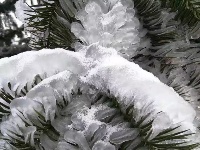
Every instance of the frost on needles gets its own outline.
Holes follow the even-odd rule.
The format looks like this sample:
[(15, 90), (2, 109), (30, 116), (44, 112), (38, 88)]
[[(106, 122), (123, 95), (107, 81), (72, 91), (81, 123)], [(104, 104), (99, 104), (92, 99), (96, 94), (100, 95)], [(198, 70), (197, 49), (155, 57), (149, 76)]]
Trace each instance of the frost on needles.
[[(128, 0), (93, 0), (87, 2), (83, 9), (77, 12), (75, 17), (81, 22), (71, 23), (71, 30), (78, 39), (81, 39), (81, 43), (77, 42), (73, 44), (75, 48), (76, 52), (72, 52), (62, 49), (44, 49), (37, 51), (25, 52), (9, 58), (0, 59), (0, 80), (0, 86), (2, 89), (0, 101), (2, 113), (0, 126), (4, 147), (8, 149), (22, 148), (37, 150), (43, 149), (48, 150), (76, 150), (80, 149), (85, 150), (111, 150), (124, 149), (129, 150), (166, 148), (166, 145), (170, 149), (192, 148), (197, 146), (199, 132), (195, 124), (195, 119), (196, 113), (192, 106), (174, 91), (174, 90), (163, 83), (151, 73), (144, 70), (138, 65), (126, 59), (136, 54), (139, 47), (147, 47), (149, 44), (149, 40), (143, 41), (143, 35), (139, 31), (145, 30), (140, 27), (140, 22), (134, 15), (133, 3)], [(66, 5), (70, 5), (71, 1), (65, 1)]]

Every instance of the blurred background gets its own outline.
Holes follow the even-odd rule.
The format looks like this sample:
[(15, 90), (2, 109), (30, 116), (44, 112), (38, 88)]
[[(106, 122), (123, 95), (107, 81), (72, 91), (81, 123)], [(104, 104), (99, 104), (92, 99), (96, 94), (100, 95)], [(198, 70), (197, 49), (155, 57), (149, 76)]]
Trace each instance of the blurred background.
[(15, 13), (15, 3), (19, 0), (0, 0), (0, 58), (7, 57), (26, 51), (30, 50), (30, 48), (28, 45), (28, 43), (30, 39), (30, 35), (24, 31), (23, 32), (24, 28), (23, 23), (16, 18)]

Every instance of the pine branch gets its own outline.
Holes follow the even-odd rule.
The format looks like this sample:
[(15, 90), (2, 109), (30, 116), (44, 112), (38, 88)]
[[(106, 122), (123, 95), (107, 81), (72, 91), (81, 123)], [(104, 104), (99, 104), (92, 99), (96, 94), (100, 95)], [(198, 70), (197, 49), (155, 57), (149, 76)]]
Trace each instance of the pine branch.
[[(57, 47), (67, 48), (73, 50), (70, 45), (75, 41), (75, 37), (74, 36), (71, 32), (69, 24), (69, 20), (70, 21), (74, 20), (66, 14), (63, 10), (58, 1), (53, 1), (53, 0), (49, 2), (42, 1), (39, 5), (31, 6), (32, 11), (27, 12), (30, 16), (31, 17), (27, 18), (28, 22), (28, 27), (32, 28), (33, 29), (29, 31), (35, 36), (35, 42), (34, 40), (32, 44), (31, 42), (32, 47), (39, 49), (42, 48), (59, 48)], [(33, 12), (30, 14), (28, 13)]]
[(20, 88), (20, 92), (18, 89), (19, 85), (14, 91), (12, 86), (11, 83), (8, 83), (7, 87), (1, 88), (0, 91), (0, 98), (6, 103), (0, 102), (0, 119), (1, 121), (4, 116), (8, 116), (10, 113), (10, 108), (9, 106), (12, 101), (16, 98), (22, 97), (26, 95), (30, 89), (37, 85), (38, 84), (43, 80), (39, 75), (36, 75), (32, 83), (27, 83), (21, 90)]
[[(180, 39), (179, 30), (182, 24), (177, 23), (175, 18), (173, 17), (166, 22), (162, 15), (163, 11), (163, 5), (161, 5), (160, 1), (156, 0), (133, 0), (139, 16), (141, 22), (143, 22), (143, 26), (148, 29), (147, 37), (149, 37), (151, 41), (152, 45), (149, 50), (142, 50), (137, 56), (132, 59), (151, 72), (154, 72), (156, 76), (160, 76), (161, 81), (167, 84), (172, 87), (181, 95), (187, 100), (195, 98), (191, 95), (192, 91), (200, 91), (196, 87), (189, 83), (191, 80), (198, 84), (197, 76), (190, 75), (187, 81), (181, 81), (180, 82), (179, 76), (175, 76), (173, 82), (167, 77), (163, 79), (163, 76), (167, 76), (164, 74), (167, 72), (171, 72), (172, 70), (171, 68), (175, 68), (173, 70), (184, 70), (180, 73), (186, 76), (187, 72), (183, 71), (187, 68), (190, 68), (190, 64), (198, 66), (199, 62), (199, 53), (200, 51), (198, 43), (191, 42), (191, 43), (186, 40), (188, 37), (184, 36), (185, 32), (181, 33), (184, 35)], [(175, 85), (174, 83), (175, 81), (179, 81)], [(170, 11), (168, 15), (170, 18)], [(156, 68), (156, 74), (154, 71)]]
[[(143, 108), (140, 112), (137, 112), (134, 107), (135, 106), (129, 105), (131, 106), (122, 106), (117, 102), (115, 98), (109, 99), (109, 98), (105, 101), (107, 102), (112, 101), (113, 104), (110, 104), (110, 106), (114, 107), (120, 110), (122, 116), (124, 117), (125, 121), (129, 122), (131, 124), (132, 128), (137, 128), (139, 132), (139, 134), (138, 138), (141, 138), (139, 143), (137, 142), (138, 145), (134, 145), (135, 147), (133, 148), (138, 149), (146, 147), (149, 149), (156, 149), (160, 150), (169, 149), (173, 149), (180, 150), (185, 149), (191, 150), (200, 145), (198, 143), (194, 144), (187, 144), (181, 140), (186, 138), (192, 134), (192, 133), (187, 134), (187, 131), (175, 131), (181, 126), (178, 126), (166, 129), (162, 131), (156, 136), (152, 139), (149, 139), (153, 133), (151, 127), (152, 129), (152, 124), (154, 120), (150, 120), (148, 119), (152, 112), (146, 113), (148, 114), (144, 116), (139, 119), (140, 120), (135, 120), (135, 115), (140, 114), (143, 112), (147, 112), (148, 108), (148, 106)], [(121, 148), (124, 149), (130, 149), (133, 144), (138, 140), (137, 138), (132, 141), (128, 141), (122, 144)], [(180, 140), (179, 141), (179, 142), (176, 141)], [(182, 145), (185, 144), (184, 146)]]
[(151, 38), (152, 46), (156, 48), (170, 42), (175, 41), (176, 37), (177, 37), (176, 28), (177, 23), (175, 22), (173, 22), (169, 25), (163, 28), (162, 26), (163, 22), (162, 10), (160, 2), (157, 0), (133, 0), (133, 1), (135, 5), (134, 7), (137, 9), (137, 12), (139, 16), (140, 21), (144, 23), (143, 27), (148, 29), (147, 37)]
[[(182, 65), (184, 64), (182, 64), (177, 61), (173, 61), (172, 57), (173, 58), (182, 60), (183, 59), (190, 63), (195, 59), (191, 58), (194, 57), (194, 53), (198, 55), (199, 51), (199, 49), (197, 49), (198, 45), (199, 44), (192, 43), (190, 44), (187, 40), (187, 36), (185, 32), (183, 32), (180, 36), (179, 28), (180, 28), (182, 24), (179, 24), (174, 17), (169, 18), (170, 19), (166, 21), (162, 14), (163, 12), (163, 8), (160, 2), (161, 1), (155, 0), (133, 0), (135, 4), (135, 8), (137, 9), (139, 17), (141, 22), (143, 22), (143, 27), (148, 29), (147, 37), (149, 37), (151, 41), (152, 47), (151, 45), (150, 50), (144, 51), (141, 52), (142, 55), (150, 56), (152, 58), (161, 59), (166, 63)], [(170, 12), (167, 12), (169, 17), (170, 17)]]
[[(13, 147), (21, 149), (35, 149), (43, 144), (41, 138), (45, 138), (45, 142), (49, 142), (53, 145), (53, 149), (60, 145), (70, 149), (96, 149), (99, 147), (111, 150), (117, 148), (122, 150), (137, 149), (155, 149), (159, 150), (170, 149), (182, 150), (183, 149), (188, 150), (196, 148), (200, 144), (187, 142), (188, 138), (192, 133), (187, 130), (180, 130), (180, 126), (170, 127), (161, 131), (156, 136), (152, 127), (155, 120), (159, 113), (155, 114), (154, 111), (149, 109), (149, 105), (139, 110), (136, 109), (131, 100), (127, 103), (117, 98), (109, 98), (110, 94), (104, 93), (99, 96), (97, 91), (97, 98), (93, 90), (95, 89), (90, 89), (92, 92), (81, 91), (78, 83), (78, 93), (76, 89), (67, 89), (75, 86), (70, 83), (71, 79), (69, 77), (69, 83), (65, 80), (60, 83), (69, 85), (68, 88), (58, 89), (59, 85), (55, 80), (51, 80), (55, 83), (50, 86), (41, 86), (28, 96), (24, 98), (13, 101), (14, 98), (25, 96), (29, 89), (27, 84), (22, 90), (13, 91), (10, 83), (2, 91), (0, 96), (8, 105), (0, 102), (0, 110), (4, 115), (10, 114), (10, 102), (13, 109), (17, 109), (14, 115), (4, 122), (2, 124), (7, 122), (14, 126), (11, 131), (6, 125), (8, 142)], [(161, 65), (159, 72), (172, 71), (166, 67), (167, 65), (184, 68), (189, 64), (183, 66), (180, 62), (173, 62), (176, 58), (180, 56), (185, 59), (195, 60), (196, 56), (189, 52), (191, 46), (186, 48), (181, 47), (170, 49), (171, 41), (177, 42), (176, 22), (173, 20), (163, 28), (163, 19), (161, 13), (161, 5), (156, 1), (142, 1), (136, 0), (136, 7), (145, 27), (149, 30), (148, 36), (152, 41), (152, 48), (141, 56), (136, 56), (138, 61), (140, 57), (144, 64), (144, 58), (148, 58), (147, 63), (150, 68), (155, 65), (157, 59)], [(40, 41), (36, 41), (34, 46), (53, 48), (59, 46), (60, 44), (64, 47), (70, 47), (73, 42), (77, 40), (70, 31), (70, 23), (78, 21), (73, 17), (77, 10), (82, 8), (85, 2), (60, 0), (59, 3), (44, 3), (36, 6), (32, 6), (37, 15), (30, 15), (30, 22), (29, 26), (34, 28), (31, 33), (35, 34), (40, 33), (45, 35), (45, 37), (38, 37)], [(19, 133), (15, 131), (16, 127), (12, 122), (15, 118), (19, 119), (19, 125), (25, 125), (19, 128)], [(196, 86), (199, 83), (198, 76), (193, 75), (193, 79), (188, 85)], [(197, 55), (199, 51), (197, 44), (193, 47), (194, 54)], [(88, 117), (91, 109), (96, 111), (92, 119)], [(24, 129), (32, 129), (33, 126), (35, 130), (27, 130), (32, 132), (28, 135), (24, 133)], [(119, 126), (124, 128), (121, 130), (108, 130)], [(177, 85), (176, 89), (183, 93), (181, 85)], [(86, 119), (80, 118), (81, 115), (86, 116)], [(94, 97), (86, 97), (92, 93)], [(100, 143), (106, 139), (106, 144)], [(102, 70), (105, 72), (109, 72), (109, 70)], [(166, 75), (170, 78), (170, 73)], [(46, 84), (50, 84), (49, 80)], [(84, 90), (88, 88), (84, 86)], [(60, 126), (64, 124), (64, 128)], [(31, 83), (31, 88), (34, 86)], [(40, 92), (42, 88), (42, 95)], [(178, 61), (182, 59), (178, 58)]]

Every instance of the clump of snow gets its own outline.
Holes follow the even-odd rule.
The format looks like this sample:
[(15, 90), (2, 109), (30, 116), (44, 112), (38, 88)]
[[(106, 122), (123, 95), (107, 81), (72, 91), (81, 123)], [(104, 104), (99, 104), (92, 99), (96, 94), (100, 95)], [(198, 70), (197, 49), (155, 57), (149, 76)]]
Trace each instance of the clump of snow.
[(96, 119), (96, 115), (95, 115), (98, 110), (98, 107), (92, 107), (89, 109), (85, 109), (87, 110), (83, 113), (81, 112), (76, 115), (78, 115), (78, 119), (79, 117), (83, 122), (85, 126), (85, 130), (87, 130), (90, 125), (93, 124), (101, 125), (103, 123), (101, 122), (100, 121)]
[(27, 93), (26, 98), (28, 98), (43, 104), (45, 111), (45, 119), (53, 121), (57, 110), (56, 102), (57, 103), (61, 104), (59, 105), (64, 105), (64, 101), (60, 101), (64, 98), (59, 96), (64, 96), (65, 100), (69, 102), (71, 101), (70, 95), (72, 91), (76, 91), (78, 84), (78, 79), (76, 75), (68, 71), (64, 71), (45, 79)]
[(25, 143), (30, 143), (31, 146), (34, 146), (35, 145), (34, 140), (34, 134), (36, 131), (36, 127), (34, 126), (28, 126), (30, 127), (23, 128), (23, 130), (22, 131), (25, 139)]
[(40, 104), (37, 102), (27, 98), (23, 97), (22, 98), (18, 98), (13, 100), (10, 105), (10, 109), (11, 109), (12, 116), (16, 117), (18, 116), (18, 112), (20, 109), (20, 112), (26, 116), (28, 115), (26, 114), (31, 114), (29, 115), (35, 114), (35, 110), (39, 111), (37, 112), (42, 112), (42, 108), (41, 104)]
[[(12, 140), (12, 138), (15, 138), (21, 141), (25, 140), (23, 138), (23, 134), (22, 130), (24, 129), (25, 131), (26, 126), (25, 128), (25, 124), (19, 116), (12, 116), (11, 114), (7, 120), (3, 121), (0, 125), (1, 132), (5, 139), (6, 138)], [(34, 132), (33, 129), (32, 131)]]
[(23, 0), (18, 0), (15, 4), (16, 11), (15, 12), (16, 17), (22, 22), (20, 23), (26, 24), (26, 20), (24, 19), (28, 18), (28, 16), (26, 10), (31, 10), (31, 9), (28, 4), (31, 4), (29, 3), (25, 3), (25, 1)]
[(64, 138), (67, 142), (72, 143), (74, 143), (78, 145), (80, 148), (80, 149), (85, 150), (90, 150), (90, 148), (87, 141), (86, 140), (83, 134), (79, 132), (69, 130), (68, 132), (67, 130), (64, 136)]
[[(11, 113), (8, 119), (2, 122), (0, 126), (1, 126), (1, 131), (4, 136), (8, 138), (10, 135), (16, 137), (15, 133), (25, 138), (25, 142), (34, 145), (35, 133), (37, 129), (36, 126), (43, 127), (43, 124), (41, 124), (41, 117), (39, 120), (38, 113), (45, 117), (45, 121), (51, 121), (52, 123), (57, 129), (65, 131), (66, 130), (65, 126), (62, 127), (54, 121), (60, 121), (59, 123), (71, 123), (71, 119), (61, 117), (58, 113), (55, 119), (55, 114), (57, 110), (56, 104), (58, 103), (64, 107), (67, 103), (71, 101), (71, 98), (68, 96), (72, 94), (72, 90), (76, 92), (78, 84), (78, 80), (77, 76), (69, 71), (64, 71), (45, 79), (32, 89), (29, 92), (25, 97), (17, 98), (12, 101), (10, 105)], [(40, 135), (41, 142), (43, 146), (48, 149), (53, 145), (55, 148), (55, 143), (50, 142), (51, 144), (49, 145), (49, 141), (52, 141), (44, 134)], [(60, 100), (66, 100), (66, 103), (62, 101)], [(65, 97), (59, 97), (57, 96), (64, 96)], [(61, 124), (66, 125), (68, 124)]]
[(135, 12), (133, 8), (128, 8), (127, 3), (119, 1), (91, 1), (86, 5), (84, 10), (77, 12), (76, 18), (82, 22), (80, 24), (76, 22), (72, 23), (71, 30), (75, 35), (77, 37), (87, 45), (93, 44), (98, 42), (101, 45), (105, 47), (110, 47), (114, 48), (119, 52), (125, 55), (133, 55), (138, 47), (140, 42), (140, 38), (138, 30), (140, 25), (139, 20), (134, 16)]

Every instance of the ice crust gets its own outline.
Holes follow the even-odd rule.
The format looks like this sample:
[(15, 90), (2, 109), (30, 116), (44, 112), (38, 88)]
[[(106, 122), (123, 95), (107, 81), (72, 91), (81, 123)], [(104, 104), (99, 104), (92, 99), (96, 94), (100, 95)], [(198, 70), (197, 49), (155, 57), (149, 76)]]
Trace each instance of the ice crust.
[[(68, 71), (63, 71), (44, 80), (30, 91), (26, 96), (26, 98), (31, 99), (38, 102), (43, 104), (44, 105), (45, 113), (45, 119), (53, 121), (56, 113), (57, 111), (56, 106), (56, 102), (60, 104), (60, 105), (64, 105), (63, 102), (64, 101), (57, 101), (63, 98), (59, 96), (63, 95), (65, 99), (67, 99), (70, 103), (70, 98), (71, 92), (72, 90), (76, 91), (78, 84), (78, 79), (77, 75), (72, 73)], [(70, 81), (70, 82), (67, 81), (71, 80)]]
[(101, 45), (105, 47), (110, 47), (114, 48), (122, 54), (130, 56), (133, 56), (137, 48), (139, 47), (140, 39), (139, 31), (138, 30), (140, 26), (139, 20), (135, 16), (134, 18), (135, 13), (134, 9), (128, 7), (131, 5), (127, 5), (127, 2), (125, 1), (122, 2), (117, 0), (115, 1), (101, 1), (95, 0), (97, 1), (89, 1), (85, 8), (77, 13), (76, 18), (81, 21), (82, 25), (76, 22), (72, 23), (71, 30), (75, 35), (75, 36), (79, 38), (87, 45), (93, 44), (98, 42)]

